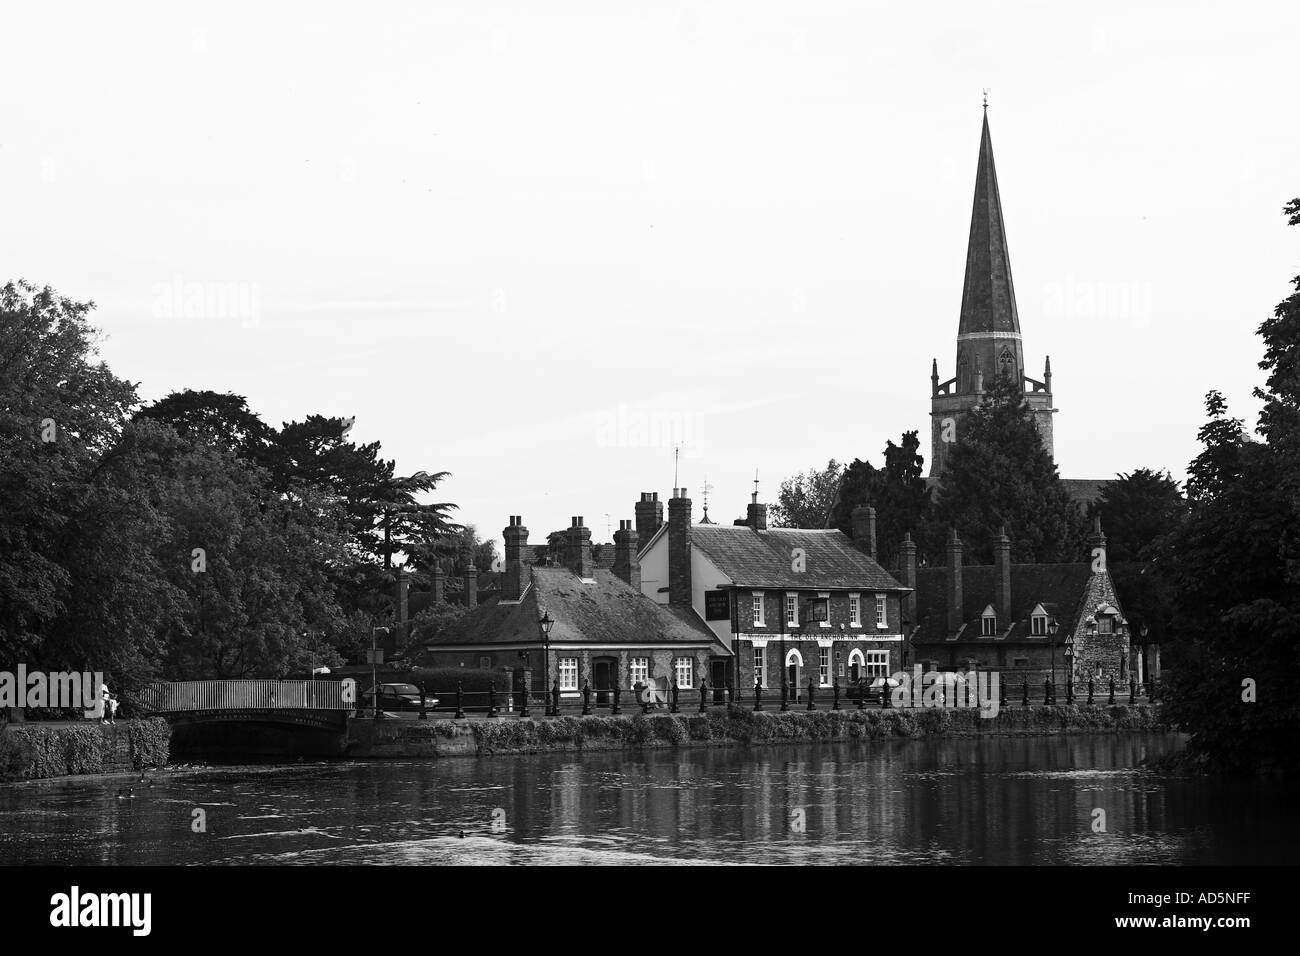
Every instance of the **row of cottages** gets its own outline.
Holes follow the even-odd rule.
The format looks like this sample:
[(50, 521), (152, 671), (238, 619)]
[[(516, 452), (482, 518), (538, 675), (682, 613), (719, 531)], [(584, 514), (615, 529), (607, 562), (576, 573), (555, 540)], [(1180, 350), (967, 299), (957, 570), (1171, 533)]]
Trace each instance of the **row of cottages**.
[(913, 663), (939, 670), (967, 668), (995, 669), (1011, 677), (1039, 682), (1050, 675), (1063, 684), (1069, 672), (1077, 683), (1093, 679), (1103, 686), (1112, 675), (1119, 682), (1148, 680), (1146, 661), (1133, 642), (1106, 561), (1106, 541), (1098, 519), (1094, 519), (1086, 560), (1074, 563), (1012, 563), (1012, 543), (1002, 528), (994, 544), (994, 565), (964, 565), (963, 544), (954, 530), (946, 546), (946, 565), (916, 568), (916, 549), (909, 536), (900, 548), (899, 577), (913, 589), (905, 599), (905, 615), (917, 623), (909, 636)]
[(590, 531), (579, 515), (565, 533), (561, 556), (540, 564), (521, 517), (513, 515), (504, 531), (505, 567), (496, 593), (423, 645), (417, 659), (422, 665), (477, 667), (511, 671), (512, 687), (527, 683), (536, 694), (558, 682), (562, 696), (577, 697), (588, 681), (601, 702), (616, 685), (627, 691), (641, 684), (665, 693), (674, 684), (686, 692), (707, 684), (720, 699), (723, 687), (778, 687), (782, 672), (802, 691), (811, 679), (818, 688), (891, 673), (904, 664), (903, 586), (875, 561), (874, 510), (855, 511), (855, 541), (836, 530), (768, 529), (766, 507), (753, 498), (746, 517), (727, 527), (705, 519), (694, 525), (686, 489), (673, 489), (666, 522), (657, 493), (642, 493), (633, 521), (620, 520), (610, 571), (594, 567)]

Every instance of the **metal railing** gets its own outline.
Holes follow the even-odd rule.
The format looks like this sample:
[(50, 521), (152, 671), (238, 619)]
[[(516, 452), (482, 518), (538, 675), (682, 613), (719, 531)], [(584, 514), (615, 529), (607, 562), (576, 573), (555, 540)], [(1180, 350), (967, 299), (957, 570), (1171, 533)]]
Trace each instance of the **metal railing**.
[(251, 709), (264, 710), (351, 710), (356, 705), (343, 702), (343, 682), (310, 680), (286, 681), (260, 680), (216, 680), (172, 683), (156, 682), (145, 685), (138, 694), (139, 705), (150, 711), (166, 713)]

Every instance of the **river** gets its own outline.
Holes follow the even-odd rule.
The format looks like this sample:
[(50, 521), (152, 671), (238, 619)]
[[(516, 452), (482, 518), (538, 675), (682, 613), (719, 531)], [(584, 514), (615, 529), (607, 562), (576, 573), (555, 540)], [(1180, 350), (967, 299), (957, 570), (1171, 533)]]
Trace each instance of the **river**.
[(1179, 747), (1175, 735), (1076, 736), (888, 741), (628, 753), (234, 766), (150, 773), (150, 783), (96, 778), (0, 785), (0, 863), (97, 865), (272, 863), (531, 864), (748, 863), (787, 864), (1233, 864), (1292, 863), (1300, 846), (1300, 826), (1290, 808), (1293, 789), (1275, 782), (1221, 781), (1162, 775), (1140, 768), (1142, 760)]

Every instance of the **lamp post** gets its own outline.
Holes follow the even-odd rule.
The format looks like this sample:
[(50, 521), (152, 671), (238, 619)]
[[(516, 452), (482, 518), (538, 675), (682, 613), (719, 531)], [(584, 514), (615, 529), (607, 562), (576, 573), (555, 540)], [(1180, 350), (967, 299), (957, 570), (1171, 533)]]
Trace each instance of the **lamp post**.
[(1064, 645), (1063, 654), (1067, 680), (1067, 703), (1073, 703), (1073, 688), (1074, 642), (1073, 635), (1067, 635)]
[[(538, 622), (544, 646), (544, 674), (543, 681), (544, 691), (547, 687), (549, 679), (549, 635), (555, 622), (550, 616), (548, 611), (544, 609), (543, 615)], [(554, 716), (548, 697), (548, 702), (545, 711), (546, 716)]]
[[(1059, 630), (1059, 624), (1054, 616), (1048, 621), (1049, 644), (1051, 659), (1051, 681), (1052, 695), (1054, 698), (1055, 682), (1055, 659), (1054, 655), (1055, 643), (1055, 637)], [(1045, 703), (1050, 703), (1053, 701), (1045, 701)]]

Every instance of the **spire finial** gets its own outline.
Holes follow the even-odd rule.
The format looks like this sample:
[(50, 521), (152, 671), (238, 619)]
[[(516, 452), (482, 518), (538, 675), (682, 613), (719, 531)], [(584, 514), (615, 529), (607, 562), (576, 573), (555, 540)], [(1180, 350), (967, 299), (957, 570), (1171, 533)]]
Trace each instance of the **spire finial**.
[(983, 94), (983, 107), (985, 111), (987, 111), (988, 103), (988, 95), (991, 89), (987, 88), (983, 88), (982, 92)]

